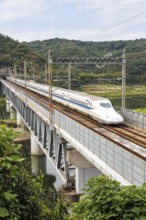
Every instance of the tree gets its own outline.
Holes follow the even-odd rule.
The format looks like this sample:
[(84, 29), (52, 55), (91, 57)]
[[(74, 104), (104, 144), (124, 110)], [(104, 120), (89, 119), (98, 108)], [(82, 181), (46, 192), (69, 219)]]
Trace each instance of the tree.
[(142, 187), (130, 186), (121, 186), (119, 182), (112, 180), (105, 176), (98, 177), (92, 178), (88, 181), (86, 189), (85, 187), (86, 195), (82, 196), (80, 201), (74, 204), (72, 209), (72, 213), (69, 220), (110, 220), (120, 220), (118, 219), (127, 220), (142, 220), (146, 219), (146, 188), (145, 183)]
[[(16, 134), (12, 128), (8, 128), (4, 125), (0, 127), (0, 219), (15, 220), (27, 220), (31, 219), (36, 220), (40, 219), (43, 220), (56, 220), (54, 213), (54, 207), (57, 207), (57, 205), (60, 200), (57, 201), (53, 199), (53, 195), (51, 190), (48, 191), (43, 188), (43, 174), (41, 173), (37, 176), (32, 175), (30, 169), (27, 164), (27, 160), (21, 157), (20, 152), (20, 145), (14, 143), (14, 141)], [(64, 216), (63, 212), (66, 213), (67, 207), (65, 211), (63, 206), (60, 210), (60, 215)]]
[(39, 67), (44, 65), (46, 63), (46, 59), (42, 56), (27, 46), (26, 43), (21, 43), (10, 38), (10, 37), (0, 34), (0, 46), (1, 44), (0, 51), (0, 67), (14, 67), (14, 65), (19, 65), (19, 67), (23, 68), (24, 63), (24, 59), (27, 61), (31, 61), (35, 67)]

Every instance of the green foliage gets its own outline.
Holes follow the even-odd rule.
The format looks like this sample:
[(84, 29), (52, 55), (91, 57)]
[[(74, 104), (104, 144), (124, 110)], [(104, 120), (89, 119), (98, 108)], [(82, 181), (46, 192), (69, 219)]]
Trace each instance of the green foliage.
[(21, 68), (22, 71), (24, 63), (24, 58), (26, 61), (30, 61), (32, 62), (34, 67), (36, 68), (40, 66), (45, 63), (45, 59), (36, 52), (31, 49), (25, 44), (14, 40), (7, 36), (0, 34), (0, 67), (14, 67), (14, 64), (17, 65), (15, 64), (19, 65), (19, 69)]
[[(133, 40), (123, 41), (112, 41), (98, 42), (86, 41), (84, 42), (76, 40), (59, 39), (59, 38), (52, 39), (40, 41), (38, 39), (37, 41), (18, 43), (20, 42), (14, 40), (7, 36), (0, 34), (0, 66), (4, 67), (13, 66), (15, 64), (19, 65), (22, 72), (23, 70), (24, 59), (27, 61), (32, 62), (34, 67), (35, 71), (36, 78), (39, 78), (40, 82), (44, 82), (43, 79), (45, 74), (44, 65), (47, 63), (48, 49), (50, 49), (52, 57), (100, 57), (121, 57), (125, 48), (126, 51), (126, 58), (127, 76), (132, 84), (143, 83), (138, 76), (144, 76), (146, 72), (146, 39)], [(103, 68), (97, 68), (96, 65), (78, 65), (72, 67), (72, 74), (77, 86), (82, 83), (92, 83), (94, 79), (101, 77), (107, 78), (105, 77), (114, 78), (121, 77), (121, 65), (107, 65)], [(59, 65), (53, 65), (53, 72), (57, 76), (67, 76), (67, 66), (63, 65), (61, 69)], [(32, 73), (32, 68), (28, 68), (27, 72), (31, 79)], [(17, 70), (18, 74), (20, 71), (18, 68)], [(39, 75), (42, 75), (42, 78), (40, 79)]]
[(9, 215), (9, 213), (7, 209), (2, 207), (0, 207), (0, 217), (3, 218), (10, 216)]
[(140, 108), (138, 109), (134, 109), (134, 111), (144, 114), (146, 114), (146, 108)]
[(68, 216), (68, 209), (67, 204), (63, 199), (59, 198), (58, 198), (57, 202), (54, 208), (54, 211), (52, 216), (52, 220), (66, 220)]
[[(62, 216), (61, 220), (65, 219), (65, 215), (66, 211), (65, 206), (59, 200), (56, 202), (53, 197), (54, 192), (43, 189), (43, 181), (44, 177), (42, 173), (37, 176), (32, 175), (28, 166), (28, 161), (20, 156), (20, 146), (14, 143), (14, 140), (17, 135), (12, 128), (8, 128), (4, 125), (0, 127), (0, 196), (0, 219), (13, 220), (36, 220), (58, 220), (58, 215)], [(57, 215), (54, 207), (61, 207), (58, 211)]]
[[(142, 75), (146, 73), (146, 39), (133, 40), (123, 41), (114, 41), (98, 42), (94, 42), (90, 41), (84, 42), (75, 40), (71, 40), (63, 39), (55, 38), (57, 39), (53, 39), (41, 41), (35, 41), (26, 43), (30, 48), (46, 57), (47, 57), (48, 49), (49, 47), (52, 53), (52, 56), (57, 57), (121, 57), (125, 48), (126, 51), (127, 69), (127, 75), (133, 75), (137, 76)], [(112, 76), (115, 77), (115, 73), (121, 74), (121, 66), (119, 65), (106, 65), (103, 69), (99, 69), (94, 65), (87, 65), (83, 66), (79, 66), (73, 69), (74, 74), (83, 72), (89, 74), (93, 73), (97, 75), (100, 74), (112, 72)], [(80, 81), (83, 78), (79, 78)], [(103, 75), (102, 77), (107, 77)]]
[(101, 176), (99, 177), (91, 178), (88, 182), (85, 190), (86, 194), (82, 196), (81, 200), (73, 205), (72, 213), (69, 219), (72, 220), (110, 220), (108, 219), (115, 220), (119, 220), (117, 219), (126, 220), (132, 220), (146, 219), (146, 189), (145, 184), (143, 187), (129, 186), (122, 186), (116, 181), (112, 180), (105, 176)]

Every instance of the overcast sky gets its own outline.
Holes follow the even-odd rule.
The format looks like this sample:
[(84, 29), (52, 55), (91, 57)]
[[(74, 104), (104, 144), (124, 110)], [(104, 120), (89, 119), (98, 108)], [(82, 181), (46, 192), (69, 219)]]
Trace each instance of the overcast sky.
[(21, 41), (25, 41), (42, 40), (54, 38), (62, 38), (86, 41), (99, 41), (122, 40), (128, 40), (133, 39), (146, 38), (146, 0), (76, 0), (0, 0), (0, 33), (7, 35), (14, 39)]

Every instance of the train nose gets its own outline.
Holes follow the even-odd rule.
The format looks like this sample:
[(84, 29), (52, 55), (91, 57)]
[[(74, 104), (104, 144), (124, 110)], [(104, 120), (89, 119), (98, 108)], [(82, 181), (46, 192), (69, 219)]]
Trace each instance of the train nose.
[(116, 115), (107, 115), (105, 116), (106, 120), (107, 123), (111, 123), (115, 124), (119, 123), (123, 123), (123, 121), (124, 121), (122, 116), (118, 114), (114, 114)]
[(117, 114), (117, 116), (115, 118), (116, 121), (120, 123), (123, 123), (124, 121), (123, 117), (119, 114)]

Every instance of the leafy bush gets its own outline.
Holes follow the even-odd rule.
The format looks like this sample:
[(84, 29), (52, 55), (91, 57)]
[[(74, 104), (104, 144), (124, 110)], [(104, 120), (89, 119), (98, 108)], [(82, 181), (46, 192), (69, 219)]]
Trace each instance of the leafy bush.
[[(32, 175), (30, 169), (27, 164), (26, 160), (20, 156), (20, 145), (15, 144), (14, 141), (16, 134), (12, 128), (8, 128), (4, 125), (0, 127), (0, 196), (0, 219), (15, 220), (47, 220), (59, 220), (55, 216), (56, 211), (56, 207), (60, 204), (61, 200), (55, 201), (53, 198), (52, 191), (48, 190), (48, 191), (43, 188), (43, 180), (44, 178), (42, 173), (37, 176)], [(67, 209), (65, 205), (62, 205), (59, 210), (57, 215), (62, 216), (62, 220), (65, 219), (65, 214), (67, 213)]]
[(72, 214), (69, 220), (120, 220), (118, 219), (125, 220), (139, 220), (146, 219), (146, 190), (145, 183), (142, 187), (130, 186), (122, 186), (116, 181), (112, 180), (105, 176), (98, 177), (92, 178), (87, 183), (86, 193), (79, 202), (74, 204), (72, 211)]

